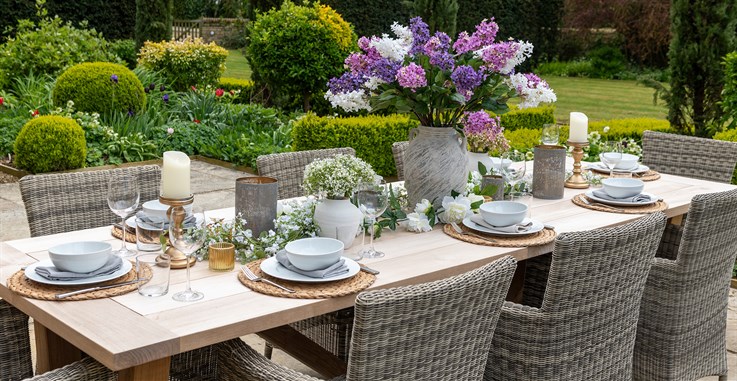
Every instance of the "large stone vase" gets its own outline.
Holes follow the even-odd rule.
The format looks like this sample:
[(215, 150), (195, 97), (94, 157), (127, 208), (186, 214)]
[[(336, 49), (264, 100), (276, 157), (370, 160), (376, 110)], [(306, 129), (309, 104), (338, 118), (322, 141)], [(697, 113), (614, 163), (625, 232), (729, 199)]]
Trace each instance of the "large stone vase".
[(404, 157), (404, 167), (405, 185), (408, 195), (409, 206), (413, 208), (415, 204), (423, 199), (434, 200), (434, 206), (439, 207), (444, 196), (450, 196), (453, 189), (461, 194), (467, 183), (467, 173), (468, 162), (465, 136), (450, 127), (421, 127), (410, 129), (409, 136), (409, 142)]

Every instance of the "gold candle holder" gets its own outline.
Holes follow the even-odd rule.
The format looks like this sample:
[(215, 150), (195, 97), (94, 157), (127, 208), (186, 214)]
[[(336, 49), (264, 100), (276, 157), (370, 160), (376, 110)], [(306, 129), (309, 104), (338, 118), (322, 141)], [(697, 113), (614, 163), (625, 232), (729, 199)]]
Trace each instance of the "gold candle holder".
[[(169, 205), (167, 212), (167, 217), (171, 222), (174, 215), (173, 222), (175, 229), (182, 229), (183, 222), (186, 216), (186, 212), (184, 206), (192, 204), (195, 196), (191, 195), (187, 198), (177, 199), (160, 196), (159, 200), (162, 204)], [(194, 256), (188, 257), (172, 245), (170, 244), (165, 253), (167, 255), (171, 258), (171, 269), (181, 269), (187, 267), (187, 261), (189, 261), (189, 265), (192, 266), (197, 262)]]
[(584, 189), (589, 188), (589, 184), (582, 174), (581, 166), (581, 162), (584, 153), (582, 148), (589, 146), (589, 142), (574, 142), (569, 140), (568, 145), (574, 147), (572, 154), (574, 161), (573, 174), (565, 181), (564, 186), (568, 188), (579, 189)]
[(234, 244), (227, 242), (218, 242), (212, 244), (208, 247), (209, 263), (209, 269), (215, 271), (229, 271), (234, 269), (235, 263), (235, 248)]

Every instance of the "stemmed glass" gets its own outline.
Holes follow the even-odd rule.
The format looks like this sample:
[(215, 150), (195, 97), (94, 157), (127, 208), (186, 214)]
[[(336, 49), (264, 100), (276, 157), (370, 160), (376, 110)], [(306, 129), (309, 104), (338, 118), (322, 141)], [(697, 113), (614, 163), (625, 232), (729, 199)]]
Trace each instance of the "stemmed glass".
[(113, 213), (121, 217), (122, 221), (122, 241), (121, 248), (112, 253), (120, 257), (132, 257), (138, 253), (134, 250), (129, 250), (126, 246), (126, 217), (137, 208), (140, 200), (140, 193), (137, 178), (131, 175), (118, 175), (110, 178), (108, 185), (107, 201), (109, 207)]
[(515, 186), (525, 176), (526, 168), (526, 155), (518, 151), (507, 151), (502, 156), (502, 162), (507, 161), (511, 163), (507, 166), (502, 166), (502, 171), (506, 182), (510, 184), (510, 200), (514, 201)]
[(360, 184), (356, 192), (355, 197), (361, 212), (369, 219), (370, 239), (370, 247), (361, 251), (359, 254), (364, 258), (379, 258), (385, 256), (384, 252), (376, 251), (373, 243), (374, 237), (374, 227), (376, 220), (388, 207), (389, 197), (387, 186), (383, 179), (378, 182), (370, 183), (364, 183)]
[(204, 214), (200, 208), (195, 206), (192, 210), (192, 214), (194, 218), (188, 218), (185, 224), (186, 212), (183, 207), (177, 207), (173, 208), (169, 220), (169, 240), (172, 245), (186, 256), (186, 289), (173, 295), (174, 300), (186, 302), (199, 300), (203, 298), (204, 294), (198, 291), (192, 290), (190, 284), (190, 264), (191, 258), (203, 245), (207, 235), (207, 232)]
[(615, 167), (619, 164), (622, 159), (622, 144), (618, 141), (607, 141), (602, 143), (599, 157), (602, 163), (607, 166), (610, 172), (610, 176), (611, 176)]

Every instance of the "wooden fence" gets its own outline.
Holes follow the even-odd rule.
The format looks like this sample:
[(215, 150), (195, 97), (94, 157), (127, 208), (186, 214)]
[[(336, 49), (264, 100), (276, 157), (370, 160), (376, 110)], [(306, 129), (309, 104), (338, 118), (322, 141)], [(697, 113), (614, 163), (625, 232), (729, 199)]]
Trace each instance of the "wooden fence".
[(172, 39), (178, 41), (183, 40), (187, 38), (195, 38), (202, 37), (202, 27), (203, 19), (197, 20), (174, 20), (172, 26)]

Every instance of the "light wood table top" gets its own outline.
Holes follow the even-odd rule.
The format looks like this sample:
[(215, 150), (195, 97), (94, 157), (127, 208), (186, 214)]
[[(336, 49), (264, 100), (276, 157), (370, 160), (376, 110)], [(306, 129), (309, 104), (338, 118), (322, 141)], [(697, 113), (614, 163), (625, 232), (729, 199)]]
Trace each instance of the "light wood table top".
[[(59, 302), (28, 299), (17, 295), (7, 289), (7, 279), (24, 265), (48, 258), (47, 248), (60, 243), (84, 240), (104, 240), (116, 245), (120, 242), (110, 235), (110, 226), (85, 230), (0, 243), (0, 296), (70, 343), (93, 357), (112, 370), (126, 370), (124, 379), (148, 379), (145, 372), (136, 372), (152, 364), (168, 364), (168, 356), (248, 334), (269, 329), (354, 305), (355, 295), (319, 300), (290, 299), (263, 295), (252, 291), (238, 281), (236, 272), (210, 272), (205, 262), (192, 267), (192, 287), (204, 293), (204, 300), (189, 303), (175, 302), (170, 295), (149, 299), (135, 292), (107, 299)], [(500, 248), (469, 244), (446, 236), (437, 225), (433, 232), (418, 234), (399, 230), (395, 232), (387, 231), (375, 243), (377, 249), (387, 253), (384, 258), (362, 260), (366, 265), (381, 271), (371, 289), (399, 286), (440, 279), (474, 269), (505, 255), (511, 255), (520, 260), (552, 251), (553, 244), (529, 248)], [(533, 199), (531, 217), (553, 226), (558, 233), (614, 226), (632, 221), (642, 216), (593, 211), (576, 206), (569, 200), (585, 190), (566, 189), (564, 198), (560, 200)], [(666, 175), (659, 180), (645, 183), (645, 191), (661, 196), (669, 205), (666, 215), (673, 217), (686, 213), (691, 199), (694, 195), (735, 189), (732, 185)], [(170, 294), (184, 289), (185, 271), (171, 271)], [(208, 212), (207, 217), (228, 217), (233, 215), (232, 208)]]

